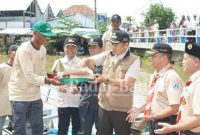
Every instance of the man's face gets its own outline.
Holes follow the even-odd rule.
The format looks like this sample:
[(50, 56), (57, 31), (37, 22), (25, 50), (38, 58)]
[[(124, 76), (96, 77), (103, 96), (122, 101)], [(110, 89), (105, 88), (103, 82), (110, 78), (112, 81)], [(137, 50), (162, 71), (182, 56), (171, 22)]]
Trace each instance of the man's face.
[(112, 30), (118, 30), (121, 24), (121, 21), (119, 20), (114, 20), (112, 21), (111, 22)]
[(162, 53), (156, 53), (151, 56), (151, 61), (152, 65), (155, 69), (159, 69), (163, 67), (160, 66), (162, 66), (162, 62), (164, 62), (164, 58), (166, 55)]
[(75, 57), (77, 48), (75, 47), (77, 46), (71, 45), (66, 45), (68, 46), (64, 46), (64, 50), (65, 54), (68, 58), (69, 59), (73, 59)]
[(9, 55), (10, 59), (14, 60), (15, 56), (17, 50), (16, 49), (11, 51), (10, 50)]
[(88, 47), (90, 56), (92, 56), (100, 53), (102, 49), (97, 45), (89, 45)]
[(34, 36), (36, 40), (38, 43), (38, 44), (43, 45), (47, 43), (50, 39), (49, 37), (43, 35), (38, 32), (34, 32), (35, 34), (34, 35), (36, 36)]
[(186, 53), (185, 52), (182, 63), (183, 65), (183, 70), (188, 73), (192, 73), (195, 71), (194, 67), (195, 69), (195, 65), (199, 63), (199, 59), (190, 55)]
[(119, 55), (124, 53), (127, 49), (129, 45), (129, 43), (127, 42), (121, 42), (116, 44), (112, 43), (112, 53), (115, 55)]

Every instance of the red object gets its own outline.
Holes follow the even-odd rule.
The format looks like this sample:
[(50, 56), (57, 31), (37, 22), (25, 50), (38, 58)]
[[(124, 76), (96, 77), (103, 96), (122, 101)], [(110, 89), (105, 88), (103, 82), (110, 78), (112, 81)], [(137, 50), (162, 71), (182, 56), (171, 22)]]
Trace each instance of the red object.
[(51, 73), (47, 73), (47, 77), (51, 79), (55, 78), (56, 76), (56, 74)]
[[(181, 108), (181, 106), (185, 105), (186, 101), (185, 97), (182, 95), (180, 99), (180, 104), (179, 102), (180, 107), (178, 108)], [(181, 119), (181, 114), (182, 110), (180, 109), (179, 109), (176, 121), (176, 123), (180, 123), (179, 122)], [(185, 87), (189, 86), (192, 82), (193, 81), (188, 81), (185, 83)]]
[(151, 91), (152, 89), (151, 93), (149, 93), (149, 95), (147, 97), (146, 101), (145, 110), (144, 114), (148, 116), (150, 116), (151, 110), (151, 103), (153, 99), (154, 94), (154, 90), (152, 90), (153, 88), (154, 89), (155, 84), (157, 80), (160, 76), (157, 74), (151, 83), (150, 87)]

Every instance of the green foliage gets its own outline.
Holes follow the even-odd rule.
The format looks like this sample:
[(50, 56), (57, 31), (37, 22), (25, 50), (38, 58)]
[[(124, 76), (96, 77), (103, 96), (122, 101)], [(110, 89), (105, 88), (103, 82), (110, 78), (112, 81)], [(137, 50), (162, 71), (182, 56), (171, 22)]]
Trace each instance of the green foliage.
[(61, 27), (56, 28), (59, 30), (59, 29), (64, 31), (65, 32), (60, 34), (62, 35), (63, 34), (69, 36), (71, 33), (72, 29), (76, 28), (77, 27), (81, 25), (74, 20), (72, 20), (66, 17), (67, 16), (62, 16), (64, 17), (61, 17), (61, 19), (58, 23), (63, 26)]
[(96, 25), (97, 23), (97, 28), (102, 35), (106, 30), (107, 32), (107, 24), (108, 26), (107, 22), (97, 22)]
[(58, 27), (55, 29), (59, 32), (57, 32), (57, 36), (52, 38), (47, 44), (46, 46), (47, 52), (47, 54), (51, 55), (54, 54), (54, 49), (56, 48), (57, 42), (58, 40), (63, 39), (71, 35), (71, 33), (72, 29), (73, 29), (79, 26), (79, 23), (75, 22), (76, 21), (71, 20), (65, 16), (64, 16), (60, 18), (62, 19), (58, 22), (61, 25), (58, 25), (62, 27)]
[(159, 25), (159, 29), (165, 29), (169, 27), (171, 22), (175, 20), (175, 14), (172, 10), (171, 8), (164, 7), (163, 5), (159, 4), (151, 4), (149, 10), (145, 13), (142, 14), (145, 18), (144, 22), (145, 26), (149, 26), (150, 22), (154, 22), (156, 19), (156, 21)]

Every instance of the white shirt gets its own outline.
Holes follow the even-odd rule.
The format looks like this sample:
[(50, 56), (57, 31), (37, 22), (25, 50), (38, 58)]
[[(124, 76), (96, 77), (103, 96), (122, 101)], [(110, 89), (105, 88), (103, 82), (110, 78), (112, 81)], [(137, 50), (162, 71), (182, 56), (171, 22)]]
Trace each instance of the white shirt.
[[(67, 85), (67, 92), (65, 93), (60, 91), (58, 87), (58, 93), (57, 91), (58, 96), (58, 100), (57, 98), (58, 103), (58, 107), (64, 107), (62, 108), (69, 107), (78, 107), (80, 102), (80, 92), (76, 94), (71, 94), (71, 92), (70, 92), (72, 87), (75, 87), (75, 85)], [(52, 69), (53, 69), (57, 66), (56, 65), (59, 61), (60, 60), (63, 65), (65, 70), (68, 69), (74, 69), (75, 65), (81, 61), (81, 59), (76, 56), (73, 59), (69, 60), (66, 56), (64, 57), (59, 59), (55, 61)]]
[[(137, 80), (139, 78), (140, 72), (140, 60), (138, 59), (136, 59), (130, 66), (128, 69), (128, 70), (125, 75), (125, 78), (130, 77), (131, 77)], [(92, 57), (93, 60), (95, 61), (96, 65), (102, 65), (105, 59), (107, 54), (111, 52), (103, 52), (99, 54)], [(115, 63), (116, 63), (120, 60), (123, 59), (126, 54), (128, 50), (128, 48), (123, 54), (114, 56), (112, 58), (114, 62)]]

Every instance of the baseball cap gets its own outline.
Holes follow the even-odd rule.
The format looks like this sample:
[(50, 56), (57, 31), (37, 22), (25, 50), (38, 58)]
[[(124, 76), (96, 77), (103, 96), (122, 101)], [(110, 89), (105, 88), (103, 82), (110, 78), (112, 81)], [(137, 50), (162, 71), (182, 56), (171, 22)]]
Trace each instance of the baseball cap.
[(153, 48), (145, 52), (148, 53), (146, 54), (152, 55), (156, 53), (160, 53), (171, 54), (173, 53), (172, 48), (170, 45), (163, 43), (157, 43), (153, 45)]
[(112, 14), (111, 21), (115, 21), (116, 20), (121, 21), (121, 17), (117, 14), (114, 14), (113, 16)]
[(15, 44), (14, 44), (10, 46), (9, 45), (8, 52), (14, 51), (12, 50), (17, 50), (19, 46)]
[(99, 37), (93, 37), (95, 38), (91, 38), (88, 43), (89, 46), (96, 45), (100, 46), (98, 47), (103, 47), (103, 43), (101, 38)]
[(56, 34), (52, 32), (52, 29), (50, 24), (44, 21), (37, 21), (34, 25), (32, 29), (31, 27), (31, 30), (36, 31), (38, 32), (44, 36), (51, 37), (56, 35)]
[(64, 42), (64, 46), (73, 45), (73, 46), (77, 46), (74, 39), (72, 38), (66, 38)]
[(186, 43), (185, 46), (185, 53), (189, 54), (196, 57), (200, 58), (200, 45), (199, 45), (195, 43)]
[(115, 31), (111, 37), (110, 42), (114, 44), (117, 44), (121, 42), (129, 42), (129, 38), (130, 40), (128, 33), (126, 31), (122, 30), (117, 30), (116, 33)]

